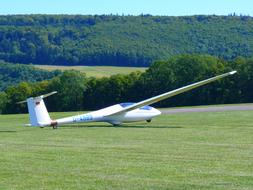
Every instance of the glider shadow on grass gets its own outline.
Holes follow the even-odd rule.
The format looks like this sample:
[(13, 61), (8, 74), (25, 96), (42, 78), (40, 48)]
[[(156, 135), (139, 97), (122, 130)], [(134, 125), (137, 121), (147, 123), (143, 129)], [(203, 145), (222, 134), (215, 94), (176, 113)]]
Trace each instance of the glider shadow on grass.
[(162, 125), (162, 126), (146, 125), (121, 125), (117, 126), (107, 125), (68, 125), (64, 126), (61, 126), (61, 129), (68, 128), (134, 128), (132, 129), (138, 128), (149, 129), (147, 128), (154, 129), (162, 128), (167, 129), (165, 128), (170, 129), (184, 128), (181, 126), (168, 126)]
[(0, 133), (14, 133), (18, 131), (10, 130), (0, 130)]

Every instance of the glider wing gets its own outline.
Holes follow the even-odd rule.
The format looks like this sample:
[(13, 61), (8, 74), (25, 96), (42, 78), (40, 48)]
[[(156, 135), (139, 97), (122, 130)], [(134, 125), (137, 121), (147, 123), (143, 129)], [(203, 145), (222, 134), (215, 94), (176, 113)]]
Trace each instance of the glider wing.
[(205, 80), (188, 85), (171, 91), (164, 93), (159, 95), (142, 101), (131, 105), (119, 111), (114, 112), (104, 116), (110, 116), (123, 113), (129, 111), (142, 107), (146, 105), (150, 105), (152, 104), (160, 101), (171, 97), (179, 94), (190, 90), (201, 86), (212, 82), (225, 77), (231, 75), (235, 74), (237, 71), (232, 71), (227, 73), (213, 77)]

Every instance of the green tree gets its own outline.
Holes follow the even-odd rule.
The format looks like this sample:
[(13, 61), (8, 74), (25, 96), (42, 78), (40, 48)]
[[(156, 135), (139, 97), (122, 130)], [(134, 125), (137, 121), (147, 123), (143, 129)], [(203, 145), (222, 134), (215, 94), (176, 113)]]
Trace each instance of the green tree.
[[(190, 84), (207, 78), (225, 72), (225, 62), (217, 58), (211, 56), (195, 55), (181, 55), (173, 57), (166, 61), (159, 61), (154, 63), (142, 76), (140, 81), (141, 83), (137, 85), (137, 88), (142, 85), (142, 99), (150, 97)], [(218, 97), (222, 97), (222, 81), (217, 82), (209, 85), (204, 88), (199, 88), (190, 92), (187, 92), (183, 94), (167, 100), (158, 103), (157, 106), (164, 106), (191, 105), (207, 103), (215, 103), (221, 101)]]
[(6, 108), (7, 100), (7, 96), (5, 92), (0, 92), (0, 114), (3, 113), (3, 112)]
[(48, 101), (52, 103), (47, 104), (53, 109), (51, 110), (60, 111), (61, 111), (81, 110), (83, 105), (83, 93), (85, 92), (87, 85), (87, 79), (84, 73), (82, 73), (78, 71), (70, 70), (72, 71), (64, 71), (62, 75), (58, 77), (55, 77), (50, 83), (48, 87), (48, 91), (56, 91), (59, 93), (48, 100)]
[(253, 58), (244, 58), (240, 57), (231, 62), (230, 65), (232, 65), (238, 72), (237, 76), (235, 76), (233, 85), (230, 87), (234, 90), (233, 91), (230, 95), (230, 98), (234, 98), (232, 99), (238, 98), (237, 102), (252, 102), (253, 100)]
[(6, 108), (4, 112), (5, 113), (22, 113), (27, 112), (27, 106), (24, 104), (17, 105), (17, 102), (22, 101), (27, 99), (27, 98), (32, 96), (32, 88), (30, 84), (26, 82), (21, 82), (18, 86), (14, 86), (7, 88), (6, 92), (8, 101), (7, 100)]

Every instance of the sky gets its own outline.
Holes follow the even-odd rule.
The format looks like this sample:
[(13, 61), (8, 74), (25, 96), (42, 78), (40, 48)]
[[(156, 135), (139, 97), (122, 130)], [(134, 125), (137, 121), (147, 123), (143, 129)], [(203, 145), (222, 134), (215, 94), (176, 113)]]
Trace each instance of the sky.
[(15, 14), (81, 14), (85, 15), (90, 14), (92, 15), (97, 14), (102, 14), (137, 15), (144, 14), (161, 15), (176, 16), (204, 14), (205, 15), (210, 15), (214, 14), (219, 15), (227, 15), (233, 13), (245, 15), (253, 16), (253, 0), (0, 0), (0, 15)]

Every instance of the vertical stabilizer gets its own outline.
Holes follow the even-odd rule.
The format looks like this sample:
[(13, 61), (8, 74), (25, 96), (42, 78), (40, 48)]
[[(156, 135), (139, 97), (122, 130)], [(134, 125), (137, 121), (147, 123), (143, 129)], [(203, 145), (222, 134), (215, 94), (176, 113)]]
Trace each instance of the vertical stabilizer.
[(28, 109), (30, 120), (31, 126), (43, 126), (50, 125), (51, 123), (51, 119), (48, 112), (43, 99), (40, 97), (36, 97), (38, 98), (28, 98), (27, 101)]
[(19, 103), (23, 103), (27, 102), (28, 109), (30, 120), (31, 126), (38, 126), (42, 127), (51, 125), (52, 120), (51, 119), (48, 112), (43, 99), (58, 92), (55, 91), (47, 94), (36, 97), (31, 97), (24, 101), (18, 102)]

